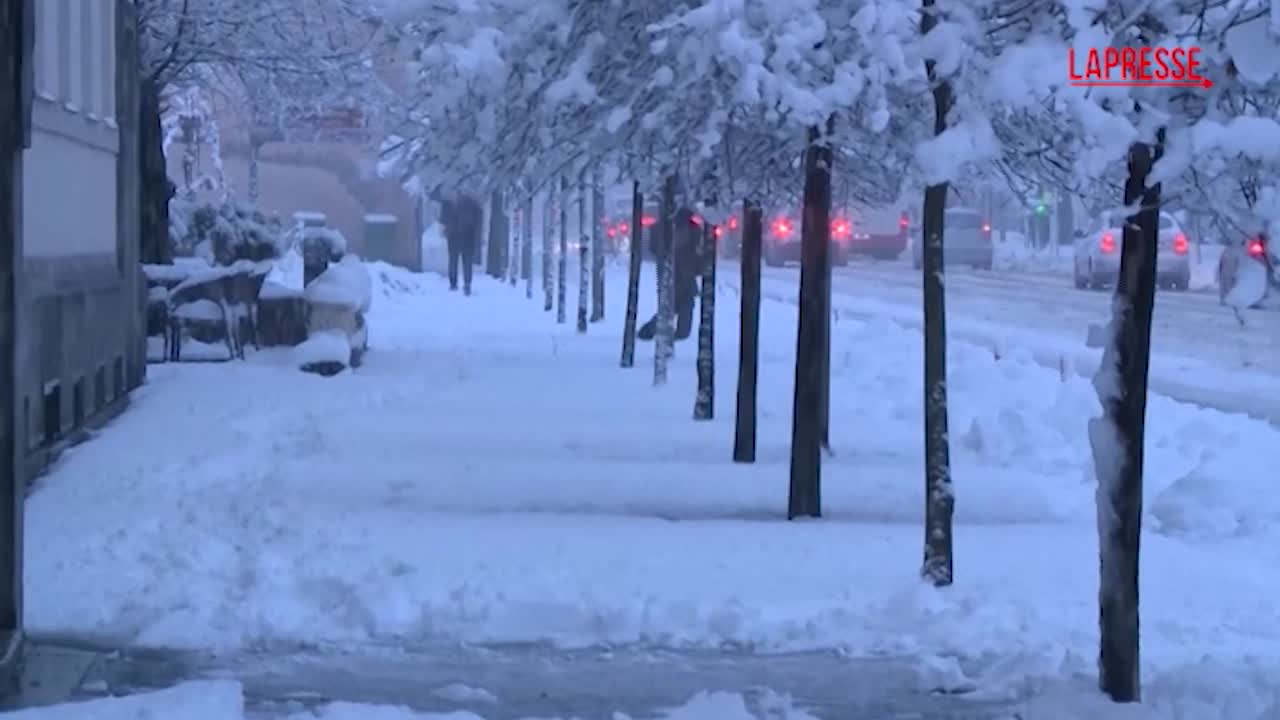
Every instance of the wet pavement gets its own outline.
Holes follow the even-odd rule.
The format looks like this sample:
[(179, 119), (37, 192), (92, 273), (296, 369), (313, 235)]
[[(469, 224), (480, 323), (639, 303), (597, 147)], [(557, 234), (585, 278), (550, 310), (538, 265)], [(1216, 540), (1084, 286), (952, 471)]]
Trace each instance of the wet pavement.
[(762, 717), (782, 717), (769, 711), (774, 695), (789, 695), (793, 704), (827, 720), (1005, 720), (1018, 717), (1014, 705), (980, 700), (953, 692), (943, 693), (926, 686), (911, 660), (893, 658), (853, 659), (825, 653), (774, 655), (644, 650), (564, 652), (541, 647), (399, 649), (369, 647), (357, 652), (299, 652), (221, 656), (171, 651), (105, 652), (37, 644), (28, 653), (24, 694), (4, 709), (106, 695), (121, 695), (163, 688), (196, 679), (234, 679), (242, 682), (251, 718), (270, 718), (335, 701), (395, 705), (435, 712), (470, 710), (489, 720), (561, 717), (612, 719), (617, 711), (636, 719), (654, 717), (704, 691), (742, 692)]

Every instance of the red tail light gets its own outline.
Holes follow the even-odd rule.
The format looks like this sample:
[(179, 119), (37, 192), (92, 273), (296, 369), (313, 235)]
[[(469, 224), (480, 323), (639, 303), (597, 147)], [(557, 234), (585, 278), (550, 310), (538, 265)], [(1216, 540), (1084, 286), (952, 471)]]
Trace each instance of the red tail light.
[(612, 226), (606, 228), (607, 237), (611, 238), (615, 238), (617, 234), (617, 229)]
[(690, 217), (691, 224), (698, 226), (703, 226), (703, 219), (700, 215), (696, 214), (692, 214)]
[(842, 219), (835, 219), (831, 225), (831, 232), (832, 236), (838, 239), (845, 239), (849, 237), (851, 230), (849, 223)]
[(1116, 251), (1116, 245), (1114, 235), (1108, 232), (1103, 234), (1100, 241), (1100, 249), (1105, 254), (1110, 254)]
[(992, 226), (988, 223), (984, 223), (982, 226), (982, 232), (989, 235), (992, 231)]
[(717, 225), (713, 227), (713, 236), (716, 238), (720, 238), (723, 234), (723, 228)]
[(736, 216), (731, 216), (728, 218), (727, 225), (729, 230), (736, 230), (738, 227), (738, 220)]
[(656, 219), (653, 217), (645, 214), (642, 218), (641, 223), (643, 227), (650, 227), (656, 224)]
[(1175, 254), (1184, 255), (1188, 252), (1188, 241), (1185, 235), (1180, 233), (1174, 237), (1173, 248)]
[(775, 220), (771, 227), (774, 235), (779, 238), (784, 238), (790, 236), (793, 230), (791, 222), (788, 219), (780, 218)]
[(1264, 245), (1260, 239), (1255, 238), (1255, 239), (1250, 240), (1247, 246), (1247, 251), (1250, 256), (1257, 257), (1261, 257), (1265, 254), (1265, 249)]
[(910, 226), (910, 219), (907, 214), (903, 213), (900, 217), (899, 221), (899, 225), (900, 229), (905, 230)]
[(622, 222), (617, 225), (617, 233), (625, 234), (630, 232), (630, 228), (629, 223)]

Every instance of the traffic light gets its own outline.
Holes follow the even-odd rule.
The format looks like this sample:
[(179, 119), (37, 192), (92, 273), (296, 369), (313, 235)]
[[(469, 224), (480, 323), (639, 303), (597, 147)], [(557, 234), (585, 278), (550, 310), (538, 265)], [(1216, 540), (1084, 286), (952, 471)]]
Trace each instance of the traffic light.
[(1038, 215), (1046, 215), (1048, 210), (1047, 205), (1043, 203), (1038, 203), (1035, 208), (1035, 213)]

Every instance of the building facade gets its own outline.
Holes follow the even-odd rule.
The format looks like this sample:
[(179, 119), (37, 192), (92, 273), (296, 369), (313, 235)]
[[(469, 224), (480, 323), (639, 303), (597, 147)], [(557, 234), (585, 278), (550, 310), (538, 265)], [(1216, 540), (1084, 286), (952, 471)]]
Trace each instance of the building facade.
[(52, 452), (81, 429), (105, 418), (124, 405), (129, 392), (141, 384), (145, 373), (144, 284), (138, 263), (138, 197), (136, 25), (129, 0), (37, 0), (34, 4), (34, 89), (30, 144), (23, 156), (21, 337), (17, 348), (18, 401), (22, 403), (26, 427), (19, 427), (31, 474), (39, 471)]

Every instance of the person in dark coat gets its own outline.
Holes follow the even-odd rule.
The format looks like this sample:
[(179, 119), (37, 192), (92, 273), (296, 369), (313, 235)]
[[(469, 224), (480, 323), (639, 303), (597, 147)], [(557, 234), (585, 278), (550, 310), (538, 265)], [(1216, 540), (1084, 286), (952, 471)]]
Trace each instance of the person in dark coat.
[(458, 287), (458, 272), (461, 263), (464, 293), (470, 296), (473, 272), (483, 221), (483, 206), (474, 198), (461, 192), (451, 196), (440, 196), (441, 210), (440, 219), (444, 229), (449, 254), (448, 269), (450, 289), (456, 291)]
[[(683, 209), (678, 211), (674, 220), (674, 278), (675, 340), (687, 339), (692, 334), (695, 303), (698, 293), (697, 281), (701, 274), (702, 256), (701, 248), (702, 228), (693, 221), (694, 215), (691, 210)], [(637, 337), (642, 340), (651, 340), (656, 336), (657, 313), (637, 331)]]

